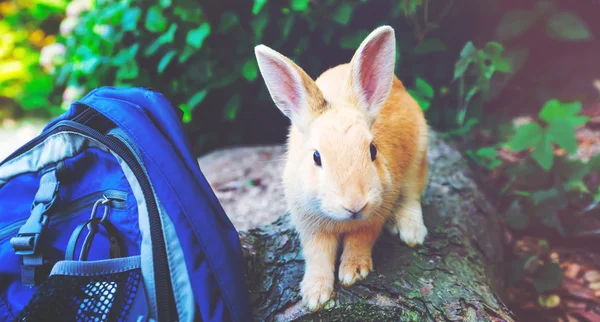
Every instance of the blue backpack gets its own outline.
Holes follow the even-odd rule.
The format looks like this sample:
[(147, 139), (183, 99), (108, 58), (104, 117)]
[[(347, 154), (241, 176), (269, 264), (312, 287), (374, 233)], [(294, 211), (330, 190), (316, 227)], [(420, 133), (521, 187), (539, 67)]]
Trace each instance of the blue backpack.
[(227, 217), (192, 154), (181, 123), (170, 103), (158, 92), (140, 88), (121, 89), (102, 87), (92, 91), (79, 101), (72, 104), (67, 112), (49, 123), (40, 135), (16, 151), (0, 164), (0, 321), (249, 321), (251, 317), (243, 259), (237, 231)]

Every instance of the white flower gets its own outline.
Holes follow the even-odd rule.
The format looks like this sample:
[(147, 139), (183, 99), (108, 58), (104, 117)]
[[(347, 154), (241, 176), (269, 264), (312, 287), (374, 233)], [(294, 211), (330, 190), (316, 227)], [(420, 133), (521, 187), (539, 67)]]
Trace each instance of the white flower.
[(71, 85), (67, 87), (63, 93), (63, 101), (66, 102), (72, 102), (81, 98), (84, 92), (83, 88)]
[(73, 30), (76, 26), (78, 22), (78, 19), (73, 17), (66, 17), (61, 23), (59, 28), (60, 30), (60, 34), (63, 36), (68, 36)]
[(75, 18), (81, 13), (90, 9), (92, 5), (91, 1), (89, 0), (73, 0), (67, 5), (66, 12), (67, 17), (70, 17)]
[(111, 30), (111, 27), (108, 25), (105, 24), (101, 25), (94, 25), (93, 30), (93, 32), (102, 37), (106, 37), (110, 34)]
[(54, 43), (46, 46), (41, 49), (40, 58), (40, 64), (44, 67), (48, 69), (53, 69), (53, 65), (59, 64), (63, 62), (66, 51), (66, 47), (62, 44), (58, 43)]

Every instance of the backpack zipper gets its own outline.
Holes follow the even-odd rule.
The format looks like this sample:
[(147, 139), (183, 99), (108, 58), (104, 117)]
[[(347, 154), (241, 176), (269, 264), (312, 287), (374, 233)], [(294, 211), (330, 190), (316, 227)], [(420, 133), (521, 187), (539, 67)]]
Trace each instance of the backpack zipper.
[(153, 242), (152, 253), (155, 275), (155, 295), (157, 303), (158, 321), (174, 321), (178, 320), (171, 280), (170, 276), (164, 236), (157, 204), (148, 178), (144, 172), (138, 160), (122, 140), (113, 136), (106, 136), (87, 126), (73, 121), (82, 118), (88, 110), (86, 110), (71, 120), (62, 120), (36, 138), (32, 140), (13, 153), (0, 164), (0, 166), (9, 161), (17, 157), (41, 142), (51, 135), (64, 130), (72, 131), (77, 133), (86, 135), (104, 145), (121, 157), (129, 167), (139, 183), (146, 202), (149, 218), (149, 222), (151, 238)]

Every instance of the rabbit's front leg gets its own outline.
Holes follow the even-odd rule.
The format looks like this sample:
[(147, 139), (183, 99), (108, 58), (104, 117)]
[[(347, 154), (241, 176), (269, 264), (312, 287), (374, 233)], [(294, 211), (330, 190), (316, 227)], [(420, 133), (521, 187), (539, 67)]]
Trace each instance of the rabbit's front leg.
[(392, 234), (399, 234), (401, 240), (409, 246), (412, 247), (423, 244), (428, 232), (423, 220), (420, 198), (416, 198), (404, 199), (395, 212), (391, 229)]
[(357, 281), (366, 278), (373, 269), (372, 256), (372, 248), (380, 233), (383, 225), (378, 223), (370, 225), (357, 230), (346, 233), (343, 240), (343, 251), (338, 276), (339, 280), (343, 285), (348, 286), (352, 285)]
[(304, 303), (310, 310), (314, 311), (320, 308), (328, 302), (333, 294), (334, 282), (335, 258), (338, 245), (338, 236), (325, 232), (315, 231), (303, 233), (299, 229), (303, 255), (305, 259), (305, 271), (303, 279), (300, 286), (302, 298)]

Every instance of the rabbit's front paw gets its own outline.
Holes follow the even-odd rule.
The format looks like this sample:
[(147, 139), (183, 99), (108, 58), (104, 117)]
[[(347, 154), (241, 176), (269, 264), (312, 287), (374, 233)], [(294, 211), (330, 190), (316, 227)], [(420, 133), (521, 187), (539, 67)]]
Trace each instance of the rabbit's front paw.
[(361, 280), (367, 277), (369, 273), (373, 270), (373, 266), (372, 259), (370, 255), (365, 256), (347, 257), (343, 257), (339, 269), (339, 281), (345, 286), (351, 286), (357, 281)]
[(322, 307), (332, 298), (333, 292), (333, 285), (334, 283), (333, 276), (315, 276), (309, 277), (305, 276), (300, 286), (301, 290), (302, 299), (305, 306), (312, 311), (316, 311)]
[(408, 219), (400, 219), (397, 224), (397, 231), (399, 231), (400, 239), (409, 246), (412, 247), (423, 244), (426, 237), (428, 233), (426, 226), (422, 223), (415, 222), (414, 220)]
[(421, 204), (417, 201), (409, 201), (402, 205), (399, 210), (395, 215), (394, 221), (390, 230), (394, 234), (399, 234), (401, 240), (409, 246), (412, 247), (423, 244), (428, 232), (428, 231), (423, 221)]

